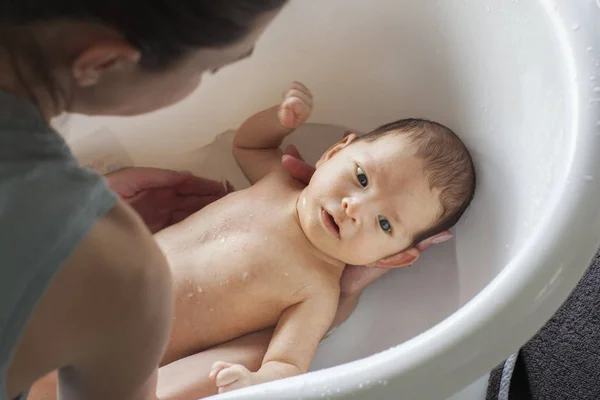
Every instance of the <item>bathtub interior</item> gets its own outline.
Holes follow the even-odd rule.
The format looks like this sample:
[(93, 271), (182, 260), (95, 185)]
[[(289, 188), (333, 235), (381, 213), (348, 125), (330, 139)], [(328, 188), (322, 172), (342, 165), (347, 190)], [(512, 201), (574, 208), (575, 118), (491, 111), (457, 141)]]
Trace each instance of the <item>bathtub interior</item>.
[[(290, 138), (312, 162), (347, 128), (363, 133), (381, 124), (404, 117), (424, 117), (442, 122), (455, 130), (467, 144), (475, 160), (479, 184), (474, 202), (455, 230), (455, 240), (432, 248), (413, 266), (390, 273), (367, 290), (352, 318), (322, 344), (311, 368), (320, 369), (358, 359), (398, 345), (440, 322), (480, 292), (524, 246), (541, 218), (549, 211), (549, 199), (562, 190), (573, 147), (567, 66), (560, 60), (561, 51), (548, 18), (551, 8), (545, 1), (463, 0), (425, 1), (403, 0), (293, 0), (258, 43), (254, 56), (204, 79), (200, 90), (182, 103), (157, 113), (135, 118), (87, 118), (72, 116), (58, 124), (78, 155), (90, 161), (103, 152), (113, 167), (128, 164), (187, 169), (208, 176), (231, 179), (239, 187), (245, 185), (229, 154), (230, 134), (215, 138), (217, 134), (236, 127), (252, 113), (279, 101), (281, 93), (292, 80), (300, 80), (312, 88), (316, 105), (309, 124)], [(90, 152), (89, 143), (103, 143)]]

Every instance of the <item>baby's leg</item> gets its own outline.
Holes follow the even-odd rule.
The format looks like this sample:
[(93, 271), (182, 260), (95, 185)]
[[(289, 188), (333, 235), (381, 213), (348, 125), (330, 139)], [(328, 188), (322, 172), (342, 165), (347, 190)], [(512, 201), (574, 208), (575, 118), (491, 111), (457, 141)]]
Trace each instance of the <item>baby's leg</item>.
[(246, 335), (202, 352), (171, 363), (159, 369), (158, 388), (157, 392), (159, 400), (194, 400), (218, 394), (218, 389), (214, 381), (209, 379), (209, 373), (214, 363), (221, 360), (227, 360), (233, 363), (241, 364), (251, 371), (257, 371), (260, 367), (272, 336), (273, 328)]

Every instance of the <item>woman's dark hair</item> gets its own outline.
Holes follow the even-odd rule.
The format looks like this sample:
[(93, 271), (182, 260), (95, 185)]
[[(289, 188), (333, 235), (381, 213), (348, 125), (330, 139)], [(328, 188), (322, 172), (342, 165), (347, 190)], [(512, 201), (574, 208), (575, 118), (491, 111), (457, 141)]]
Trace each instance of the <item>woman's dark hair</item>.
[(91, 21), (103, 24), (121, 32), (130, 43), (142, 52), (141, 66), (153, 69), (163, 68), (193, 49), (223, 47), (238, 41), (251, 31), (258, 17), (267, 12), (281, 8), (288, 0), (0, 0), (0, 24), (19, 25), (43, 21), (63, 19)]

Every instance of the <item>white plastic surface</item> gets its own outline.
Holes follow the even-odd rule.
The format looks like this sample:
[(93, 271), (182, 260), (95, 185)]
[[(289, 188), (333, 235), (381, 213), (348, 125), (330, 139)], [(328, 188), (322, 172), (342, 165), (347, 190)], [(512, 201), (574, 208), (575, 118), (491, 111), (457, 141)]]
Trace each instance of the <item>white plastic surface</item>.
[[(474, 203), (455, 231), (457, 239), (428, 251), (417, 265), (390, 274), (368, 290), (351, 320), (322, 344), (313, 366), (314, 373), (225, 395), (220, 399), (444, 399), (482, 375), (529, 339), (552, 315), (580, 279), (600, 242), (600, 5), (595, 0), (293, 0), (258, 45), (253, 57), (206, 79), (200, 90), (184, 103), (152, 115), (127, 120), (72, 118), (64, 129), (69, 139), (78, 139), (78, 133), (108, 128), (128, 151), (134, 164), (177, 167), (192, 159), (193, 150), (211, 142), (218, 133), (237, 126), (250, 114), (274, 103), (290, 80), (302, 80), (313, 90), (317, 104), (311, 122), (340, 125), (364, 132), (386, 122), (409, 116), (432, 118), (450, 126), (468, 143), (478, 168), (478, 188)], [(300, 148), (314, 157), (325, 148), (305, 139)], [(204, 174), (218, 177), (221, 172), (212, 170)]]

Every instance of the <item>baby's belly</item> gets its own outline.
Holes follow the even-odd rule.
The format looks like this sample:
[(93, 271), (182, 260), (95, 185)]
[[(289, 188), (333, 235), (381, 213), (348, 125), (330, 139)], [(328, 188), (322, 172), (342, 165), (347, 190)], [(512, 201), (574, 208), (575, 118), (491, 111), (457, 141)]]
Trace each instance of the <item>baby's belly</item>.
[(187, 262), (179, 261), (179, 268), (172, 268), (173, 272), (175, 299), (175, 313), (170, 341), (163, 361), (163, 365), (255, 331), (276, 325), (281, 313), (293, 303), (293, 299), (288, 298), (279, 290), (274, 290), (278, 285), (268, 284), (269, 278), (262, 276), (256, 268), (238, 263), (234, 264), (226, 262), (210, 265), (203, 265), (201, 256), (196, 257), (192, 255)]
[[(264, 226), (274, 218), (270, 209), (270, 219), (260, 218), (259, 224), (242, 205), (248, 203), (230, 195), (184, 221), (157, 234), (155, 238), (169, 261), (173, 277), (176, 303), (174, 324), (170, 341), (163, 364), (191, 355), (251, 332), (274, 326), (285, 309), (301, 300), (295, 297), (303, 281), (301, 270), (289, 270), (275, 255), (274, 248), (281, 248), (283, 239), (273, 234), (274, 227)], [(260, 214), (253, 210), (255, 217)]]

